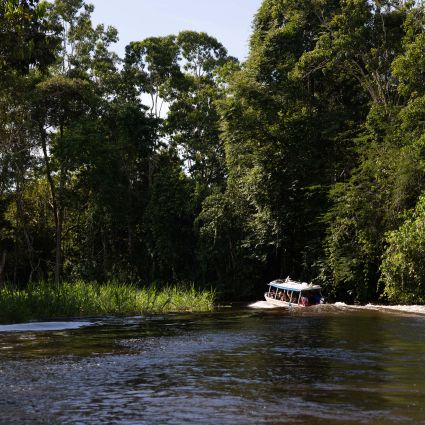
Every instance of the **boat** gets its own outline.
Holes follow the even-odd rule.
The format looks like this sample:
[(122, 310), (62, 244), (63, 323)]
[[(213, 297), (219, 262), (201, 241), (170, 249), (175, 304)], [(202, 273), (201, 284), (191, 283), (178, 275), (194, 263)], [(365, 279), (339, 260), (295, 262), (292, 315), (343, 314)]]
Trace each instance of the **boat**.
[(312, 284), (310, 283), (294, 281), (288, 276), (285, 280), (281, 279), (274, 280), (268, 284), (268, 290), (264, 295), (266, 301), (276, 306), (283, 307), (307, 307), (324, 303), (321, 291), (321, 286)]

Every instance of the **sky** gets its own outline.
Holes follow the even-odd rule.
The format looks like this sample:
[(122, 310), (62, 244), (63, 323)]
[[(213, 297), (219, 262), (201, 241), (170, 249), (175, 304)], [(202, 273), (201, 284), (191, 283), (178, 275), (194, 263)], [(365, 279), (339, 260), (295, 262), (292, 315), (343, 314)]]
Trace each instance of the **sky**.
[(262, 0), (87, 0), (96, 7), (92, 16), (94, 24), (102, 23), (106, 25), (111, 25), (118, 29), (120, 39), (113, 49), (122, 57), (125, 46), (131, 41), (138, 41), (151, 36), (161, 36), (178, 33), (183, 30), (204, 31), (218, 39), (227, 49), (230, 55), (235, 56), (241, 60), (245, 59), (248, 53), (248, 46), (253, 17), (260, 5)]

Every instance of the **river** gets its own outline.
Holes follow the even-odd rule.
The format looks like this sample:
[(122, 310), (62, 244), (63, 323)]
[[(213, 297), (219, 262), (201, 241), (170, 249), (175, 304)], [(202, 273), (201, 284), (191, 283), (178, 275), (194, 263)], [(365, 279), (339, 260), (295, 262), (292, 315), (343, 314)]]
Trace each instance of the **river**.
[(115, 318), (96, 318), (79, 321), (0, 326), (0, 424), (164, 424), (228, 425), (270, 424), (425, 424), (425, 315), (416, 312), (390, 311), (371, 308), (350, 308), (346, 306), (319, 306), (301, 310), (266, 309), (260, 302), (249, 307), (229, 308), (206, 314), (177, 314), (149, 317)]

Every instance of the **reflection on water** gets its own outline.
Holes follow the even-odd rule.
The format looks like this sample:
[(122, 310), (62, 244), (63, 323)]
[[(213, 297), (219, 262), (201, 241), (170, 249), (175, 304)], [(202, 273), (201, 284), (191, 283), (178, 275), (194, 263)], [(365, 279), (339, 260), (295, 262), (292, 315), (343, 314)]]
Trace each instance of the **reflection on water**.
[(0, 325), (0, 333), (9, 332), (25, 332), (32, 331), (36, 332), (45, 331), (53, 331), (73, 329), (77, 329), (92, 324), (89, 322), (84, 322), (71, 321), (67, 322), (33, 322), (20, 324)]
[(90, 327), (41, 332), (0, 333), (0, 424), (287, 424), (345, 424), (349, 423), (382, 424), (425, 423), (425, 317), (388, 314), (371, 310), (361, 311), (328, 307), (298, 311), (242, 309), (195, 315), (169, 315), (161, 317), (93, 320)]

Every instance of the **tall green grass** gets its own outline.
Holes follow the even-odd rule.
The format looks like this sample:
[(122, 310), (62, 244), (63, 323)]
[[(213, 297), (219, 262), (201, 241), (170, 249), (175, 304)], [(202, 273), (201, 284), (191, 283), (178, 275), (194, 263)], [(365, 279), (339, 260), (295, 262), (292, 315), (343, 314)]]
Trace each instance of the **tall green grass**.
[(0, 288), (0, 323), (22, 322), (32, 320), (45, 320), (55, 318), (91, 316), (98, 315), (114, 315), (147, 314), (184, 311), (210, 311), (214, 308), (215, 294), (214, 290), (197, 290), (191, 285), (171, 286), (159, 289), (154, 286), (144, 288), (112, 282), (101, 285), (97, 283), (80, 281), (73, 283), (62, 283), (58, 285), (50, 283), (31, 284), (27, 289), (21, 290), (11, 287)]

